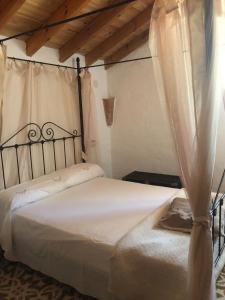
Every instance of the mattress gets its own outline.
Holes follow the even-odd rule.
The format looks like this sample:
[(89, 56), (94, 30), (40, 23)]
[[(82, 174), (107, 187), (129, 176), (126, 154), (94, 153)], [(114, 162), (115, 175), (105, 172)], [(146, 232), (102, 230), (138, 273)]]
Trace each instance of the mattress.
[[(178, 193), (177, 189), (145, 185), (104, 178), (95, 178), (89, 181), (74, 186), (19, 209), (13, 214), (12, 231), (12, 246), (14, 254), (17, 260), (22, 262), (34, 269), (42, 272), (74, 287), (82, 293), (104, 300), (113, 299), (108, 288), (110, 274), (110, 260), (117, 244), (126, 234), (147, 216), (151, 215), (153, 227), (157, 221), (174, 196)], [(3, 202), (1, 206), (8, 207)]]

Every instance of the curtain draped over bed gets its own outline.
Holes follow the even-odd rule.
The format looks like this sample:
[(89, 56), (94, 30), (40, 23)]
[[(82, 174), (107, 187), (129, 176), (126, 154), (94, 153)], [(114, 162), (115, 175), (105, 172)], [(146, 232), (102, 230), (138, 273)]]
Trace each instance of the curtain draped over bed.
[[(75, 128), (80, 132), (78, 93), (77, 90), (76, 77), (74, 71), (69, 69), (52, 67), (39, 64), (19, 62), (11, 60), (7, 60), (6, 65), (3, 104), (1, 108), (2, 122), (2, 133), (0, 139), (3, 142), (19, 129), (28, 123), (34, 122), (40, 125), (48, 121), (53, 122), (72, 132)], [(7, 185), (18, 183), (16, 169), (15, 153), (5, 153), (4, 161), (8, 160), (5, 172)], [(31, 178), (29, 162), (28, 149), (23, 148), (19, 151), (20, 173), (22, 181)], [(41, 152), (41, 147), (32, 146), (33, 155), (39, 162), (35, 161), (34, 168), (34, 178), (43, 174), (43, 168)], [(52, 150), (52, 145), (46, 143), (46, 169), (47, 173), (54, 170), (54, 163)], [(57, 146), (57, 168), (64, 167), (63, 142), (61, 146)], [(11, 142), (18, 143), (22, 141), (28, 141), (27, 132), (19, 136)], [(73, 151), (67, 153), (67, 160), (68, 164), (73, 163)], [(55, 134), (62, 137), (65, 134), (56, 130)], [(78, 141), (77, 148), (78, 153), (80, 147)]]
[(1, 138), (2, 124), (2, 111), (3, 99), (4, 81), (5, 74), (6, 62), (6, 47), (4, 45), (0, 45), (0, 136)]
[(158, 89), (160, 97), (166, 104), (175, 143), (182, 178), (187, 191), (193, 214), (194, 224), (191, 236), (191, 241), (189, 253), (189, 277), (188, 284), (189, 300), (203, 300), (216, 299), (213, 271), (213, 261), (211, 237), (209, 209), (211, 197), (211, 191), (216, 149), (216, 142), (220, 103), (222, 99), (224, 90), (222, 86), (222, 60), (225, 53), (224, 41), (225, 37), (225, 0), (191, 0), (187, 1), (183, 0), (156, 0), (152, 15), (150, 30), (150, 47)]
[(83, 109), (84, 127), (84, 137), (85, 151), (84, 157), (87, 162), (97, 163), (97, 154), (96, 149), (97, 145), (96, 140), (96, 131), (95, 120), (94, 105), (95, 101), (91, 83), (91, 73), (87, 70), (83, 70), (81, 73), (82, 98)]

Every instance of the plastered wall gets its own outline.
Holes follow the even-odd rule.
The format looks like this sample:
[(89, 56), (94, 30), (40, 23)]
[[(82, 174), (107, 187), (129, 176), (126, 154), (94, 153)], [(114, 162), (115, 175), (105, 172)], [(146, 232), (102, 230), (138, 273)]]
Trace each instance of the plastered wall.
[[(148, 60), (138, 61), (130, 63), (116, 65), (108, 70), (108, 82), (109, 96), (115, 96), (117, 100), (113, 125), (111, 132), (112, 168), (113, 177), (120, 178), (133, 170), (137, 170), (170, 174), (178, 174), (179, 170), (171, 133), (164, 105), (160, 103), (157, 93), (151, 59)], [(214, 182), (214, 190), (217, 186), (225, 165), (225, 117), (223, 105), (221, 103), (221, 115), (218, 136), (218, 142)], [(146, 44), (130, 54), (126, 59), (146, 56), (150, 55), (148, 45)]]

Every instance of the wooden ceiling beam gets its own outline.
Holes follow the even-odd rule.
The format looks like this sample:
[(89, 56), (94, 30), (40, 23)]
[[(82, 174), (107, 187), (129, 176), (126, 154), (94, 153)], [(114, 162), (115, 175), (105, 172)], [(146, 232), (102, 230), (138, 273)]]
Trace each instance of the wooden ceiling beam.
[[(110, 56), (105, 59), (105, 63), (117, 62), (122, 60), (125, 57), (138, 48), (144, 44), (148, 41), (149, 34), (149, 30), (146, 30), (146, 31), (142, 33), (133, 39), (127, 44), (122, 47)], [(104, 68), (108, 69), (114, 65), (108, 65)]]
[(60, 62), (63, 62), (75, 53), (79, 52), (80, 49), (87, 43), (90, 38), (94, 36), (104, 28), (102, 27), (109, 25), (112, 21), (115, 18), (120, 14), (122, 14), (131, 4), (127, 5), (125, 5), (109, 11), (103, 13), (96, 17), (91, 23), (86, 26), (78, 33), (64, 45), (60, 48), (59, 52), (60, 56)]
[(0, 31), (8, 21), (20, 8), (23, 4), (24, 4), (25, 0), (2, 0), (0, 4)]
[[(49, 24), (57, 22), (64, 19), (69, 18), (77, 14), (86, 6), (92, 1), (90, 0), (65, 0), (65, 1), (48, 19), (44, 24)], [(45, 29), (41, 31), (37, 32), (26, 41), (26, 52), (28, 56), (32, 56), (35, 53), (48, 41), (56, 34), (60, 31), (67, 25), (65, 24), (61, 24), (63, 25), (56, 26), (52, 28)]]
[(113, 49), (118, 48), (118, 44), (125, 41), (138, 30), (139, 30), (143, 27), (146, 27), (150, 22), (151, 11), (153, 6), (152, 4), (142, 12), (136, 17), (126, 24), (121, 28), (118, 30), (111, 36), (105, 40), (85, 56), (86, 61), (86, 65), (91, 65), (97, 60), (108, 56), (109, 53), (113, 51)]

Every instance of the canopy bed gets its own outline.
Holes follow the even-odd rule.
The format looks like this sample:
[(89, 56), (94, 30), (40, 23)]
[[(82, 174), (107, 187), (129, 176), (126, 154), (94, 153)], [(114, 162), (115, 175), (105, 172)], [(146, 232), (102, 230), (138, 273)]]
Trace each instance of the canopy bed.
[[(153, 13), (151, 25), (150, 45), (155, 72), (159, 77), (160, 96), (166, 101), (180, 165), (181, 173), (193, 214), (193, 228), (191, 234), (163, 229), (157, 225), (169, 208), (175, 198), (187, 198), (183, 190), (172, 188), (149, 186), (105, 178), (103, 170), (97, 165), (86, 163), (85, 127), (84, 123), (81, 74), (81, 70), (102, 65), (80, 67), (79, 58), (76, 65), (79, 102), (80, 127), (72, 132), (51, 121), (45, 120), (45, 124), (29, 123), (7, 138), (0, 146), (1, 174), (4, 188), (0, 193), (0, 242), (6, 257), (11, 260), (18, 260), (34, 268), (76, 288), (81, 292), (103, 300), (122, 299), (152, 299), (185, 300), (214, 299), (215, 293), (213, 284), (214, 280), (212, 269), (213, 256), (211, 243), (214, 247), (214, 262), (217, 267), (214, 272), (219, 272), (219, 262), (224, 260), (225, 235), (223, 202), (225, 194), (219, 194), (224, 175), (212, 202), (211, 187), (215, 155), (215, 143), (218, 120), (219, 97), (216, 93), (218, 86), (211, 85), (211, 75), (218, 75), (215, 65), (214, 51), (218, 54), (212, 35), (212, 31), (205, 28), (210, 25), (206, 22), (204, 30), (190, 32), (186, 41), (187, 29), (184, 1), (175, 1), (169, 2), (157, 0)], [(19, 184), (9, 187), (6, 180), (7, 159), (14, 157), (15, 164), (14, 169)], [(195, 17), (205, 9), (201, 1), (192, 2), (187, 8), (190, 26), (195, 26)], [(31, 180), (22, 183), (20, 169), (19, 152), (26, 148), (28, 174)], [(201, 60), (197, 54), (188, 48), (189, 42), (196, 40), (196, 35), (199, 40), (199, 46), (204, 54)], [(174, 65), (168, 58), (162, 44), (162, 39), (173, 52)], [(211, 24), (213, 6), (208, 3), (206, 19)], [(34, 170), (37, 163), (43, 174), (34, 179)], [(21, 133), (25, 138), (21, 143), (14, 142)], [(52, 170), (47, 172), (46, 165), (52, 158)], [(68, 163), (68, 153), (73, 153), (73, 161)], [(208, 48), (204, 45), (209, 39), (213, 45)], [(180, 78), (171, 78), (171, 73), (179, 74)], [(221, 5), (217, 12), (223, 14), (224, 10)], [(61, 167), (63, 162), (65, 168), (58, 169), (59, 160)], [(4, 57), (1, 61), (1, 68), (4, 69)], [(189, 242), (191, 244), (189, 260), (188, 255)], [(189, 284), (188, 292), (185, 287), (187, 280)], [(177, 57), (179, 61), (179, 66), (174, 63)], [(206, 99), (208, 103), (203, 103), (201, 99)], [(127, 61), (109, 63), (111, 64), (122, 63)], [(180, 48), (175, 48), (178, 41)], [(183, 89), (179, 89), (181, 82)], [(203, 73), (210, 74), (204, 77)], [(54, 24), (45, 26), (58, 26)], [(201, 195), (203, 200), (199, 201)]]
[[(113, 293), (121, 288), (117, 285), (122, 281), (125, 285), (124, 273), (119, 273), (121, 254), (131, 251), (130, 259), (134, 261), (139, 257), (143, 259), (143, 263), (148, 265), (149, 291), (155, 295), (155, 300), (165, 296), (161, 287), (162, 282), (167, 285), (166, 293), (167, 299), (174, 299), (174, 293), (178, 299), (185, 299), (186, 295), (184, 287), (187, 273), (187, 252), (190, 238), (189, 234), (164, 230), (156, 226), (160, 218), (167, 211), (172, 199), (176, 197), (185, 197), (183, 189), (149, 186), (105, 178), (103, 170), (99, 166), (86, 163), (81, 164), (80, 154), (75, 150), (82, 136), (76, 131), (70, 132), (51, 122), (47, 122), (43, 126), (33, 123), (25, 126), (0, 146), (2, 172), (3, 180), (5, 185), (4, 173), (7, 157), (5, 152), (12, 152), (16, 159), (14, 168), (17, 175), (17, 181), (21, 184), (8, 187), (0, 192), (1, 203), (0, 226), (0, 241), (5, 253), (6, 258), (23, 262), (33, 268), (74, 287), (83, 293), (102, 299), (114, 299)], [(225, 247), (223, 201), (225, 194), (220, 195), (218, 190), (211, 212), (212, 216), (213, 244), (215, 244), (215, 265), (217, 265)], [(29, 148), (27, 158), (29, 162), (31, 181), (20, 182), (20, 168), (18, 155), (22, 148)], [(27, 140), (20, 144), (12, 144), (13, 139), (24, 131), (26, 132)], [(33, 170), (36, 164), (42, 164), (43, 175), (33, 180)], [(46, 165), (50, 157), (53, 157), (53, 171), (46, 175)], [(71, 165), (67, 165), (67, 155), (68, 147), (73, 154), (73, 161)], [(39, 160), (33, 157), (32, 147), (40, 147)], [(63, 160), (65, 169), (58, 169), (58, 160)], [(148, 248), (147, 253), (142, 253), (143, 249), (135, 249), (141, 245)], [(63, 145), (60, 156), (56, 155), (58, 148)], [(171, 280), (163, 276), (161, 270), (166, 274), (170, 274)], [(145, 284), (145, 279), (141, 276), (140, 285)], [(141, 270), (143, 267), (142, 262), (139, 262)], [(138, 253), (132, 255), (132, 249)], [(219, 273), (221, 265), (216, 271)], [(140, 289), (136, 288), (137, 294)], [(221, 187), (223, 176), (219, 188)]]

